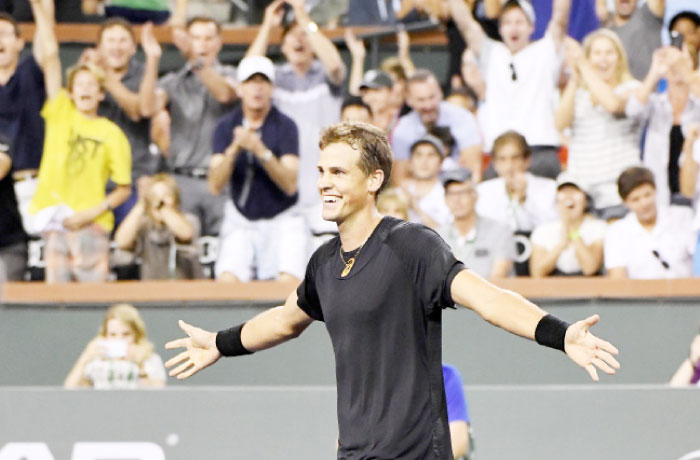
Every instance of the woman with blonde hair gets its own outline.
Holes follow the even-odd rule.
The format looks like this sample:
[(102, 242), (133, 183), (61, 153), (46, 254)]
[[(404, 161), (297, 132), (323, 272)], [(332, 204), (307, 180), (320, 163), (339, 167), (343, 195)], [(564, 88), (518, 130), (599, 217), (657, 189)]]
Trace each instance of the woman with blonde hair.
[(141, 279), (186, 279), (201, 278), (203, 275), (196, 248), (193, 243), (199, 238), (199, 222), (194, 215), (182, 213), (179, 208), (180, 202), (178, 188), (174, 178), (164, 173), (159, 173), (152, 177), (139, 191), (138, 201), (115, 232), (115, 241), (120, 249), (133, 252), (141, 258)]
[(71, 370), (64, 383), (65, 388), (91, 387), (97, 389), (135, 389), (149, 387), (164, 387), (166, 378), (165, 370), (160, 356), (154, 352), (153, 344), (148, 340), (145, 324), (136, 308), (128, 304), (117, 304), (108, 309), (100, 327), (97, 336), (90, 341)]
[(626, 116), (626, 108), (630, 94), (641, 85), (631, 76), (625, 51), (617, 35), (608, 29), (599, 29), (586, 36), (582, 47), (573, 39), (567, 39), (565, 58), (570, 74), (570, 79), (561, 97), (555, 116), (555, 124), (560, 132), (570, 127), (570, 137), (568, 159), (568, 169), (573, 178), (588, 190), (599, 213), (605, 218), (614, 217), (622, 212), (620, 198), (617, 191), (616, 180), (624, 169), (640, 162), (640, 142), (642, 126), (638, 118)]

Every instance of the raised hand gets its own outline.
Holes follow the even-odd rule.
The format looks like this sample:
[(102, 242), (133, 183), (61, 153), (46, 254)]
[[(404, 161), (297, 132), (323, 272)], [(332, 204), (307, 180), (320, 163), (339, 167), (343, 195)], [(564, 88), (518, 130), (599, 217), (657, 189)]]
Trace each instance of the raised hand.
[(192, 51), (191, 40), (186, 30), (182, 28), (173, 28), (172, 31), (172, 37), (173, 43), (188, 62), (191, 58)]
[(599, 380), (596, 368), (600, 369), (604, 372), (611, 375), (615, 373), (620, 367), (620, 365), (613, 355), (617, 355), (618, 351), (612, 344), (597, 337), (590, 332), (589, 328), (596, 324), (599, 320), (599, 315), (594, 315), (573, 324), (567, 329), (565, 340), (565, 351), (568, 357), (577, 364), (585, 369), (594, 381)]
[(351, 28), (345, 28), (345, 39), (346, 45), (350, 52), (353, 57), (358, 58), (364, 58), (366, 54), (366, 49), (363, 41), (357, 38)]
[(142, 27), (141, 34), (141, 45), (144, 52), (148, 57), (159, 59), (162, 54), (162, 50), (160, 45), (153, 33), (153, 25), (150, 21)]
[(263, 23), (275, 27), (280, 26), (283, 20), (285, 11), (283, 7), (285, 3), (284, 0), (275, 0), (266, 7), (263, 20)]
[(206, 331), (188, 324), (181, 320), (179, 322), (180, 328), (186, 333), (188, 337), (174, 340), (167, 343), (164, 348), (168, 349), (185, 348), (185, 350), (165, 363), (166, 368), (170, 368), (178, 365), (174, 369), (170, 370), (169, 375), (180, 380), (185, 379), (213, 364), (222, 356), (216, 346), (216, 333)]

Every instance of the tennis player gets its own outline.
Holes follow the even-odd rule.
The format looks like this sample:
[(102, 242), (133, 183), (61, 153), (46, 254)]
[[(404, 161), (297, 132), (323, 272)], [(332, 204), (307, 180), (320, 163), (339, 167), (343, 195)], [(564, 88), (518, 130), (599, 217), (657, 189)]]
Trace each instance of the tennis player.
[(570, 359), (587, 370), (593, 380), (598, 380), (597, 369), (612, 375), (619, 366), (616, 348), (588, 331), (600, 319), (595, 315), (571, 325), (549, 314), (514, 292), (500, 289), (465, 268), (436, 233), (427, 227), (380, 215), (375, 206), (377, 196), (388, 183), (393, 157), (385, 134), (368, 124), (350, 122), (331, 126), (321, 133), (318, 188), (323, 201), (323, 219), (336, 222), (340, 235), (318, 248), (308, 264), (304, 280), (282, 306), (267, 310), (243, 324), (214, 334), (180, 321), (180, 326), (188, 336), (168, 343), (166, 349), (186, 348), (166, 363), (171, 375), (182, 380), (215, 363), (221, 356), (237, 356), (268, 349), (298, 336), (314, 321), (324, 321), (332, 342), (336, 360), (339, 436), (338, 459), (452, 460), (441, 364), (441, 310), (458, 304), (474, 310), (485, 320), (512, 333), (565, 352)]

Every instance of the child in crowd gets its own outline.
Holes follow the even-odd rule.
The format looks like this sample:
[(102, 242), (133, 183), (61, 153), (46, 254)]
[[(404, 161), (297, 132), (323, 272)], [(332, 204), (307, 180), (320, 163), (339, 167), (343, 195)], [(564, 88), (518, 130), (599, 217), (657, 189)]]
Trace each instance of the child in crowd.
[[(97, 115), (98, 106), (105, 96), (102, 85), (104, 76), (92, 65), (80, 65), (68, 70), (66, 90), (61, 87), (61, 65), (56, 37), (52, 27), (39, 27), (40, 33), (36, 39), (41, 41), (41, 58), (39, 63), (44, 72), (47, 100), (41, 113), (46, 125), (45, 145), (38, 176), (38, 186), (29, 210), (33, 214), (32, 233), (41, 233), (45, 241), (46, 279), (49, 283), (77, 281), (106, 281), (109, 273), (109, 237), (114, 221), (112, 209), (125, 201), (131, 193), (131, 162), (130, 145), (125, 135), (113, 122)], [(50, 21), (39, 0), (32, 0), (31, 4), (37, 24)], [(108, 178), (117, 184), (111, 193), (105, 194)]]
[(444, 199), (444, 190), (439, 180), (439, 176), (447, 150), (443, 141), (433, 134), (427, 134), (412, 144), (410, 151), (409, 168), (411, 174), (409, 178), (403, 181), (401, 185), (409, 199), (409, 219), (414, 222), (422, 223), (432, 228), (436, 228), (447, 223), (450, 215)]
[(91, 387), (97, 389), (135, 389), (149, 387), (164, 387), (166, 378), (165, 370), (160, 356), (154, 352), (153, 344), (148, 340), (145, 324), (135, 307), (127, 304), (116, 304), (108, 310), (101, 324), (98, 335), (90, 341), (65, 380), (64, 387), (68, 388)]
[(404, 220), (408, 220), (408, 207), (409, 209), (408, 201), (403, 191), (397, 188), (392, 188), (382, 192), (377, 199), (377, 209), (380, 214)]
[(153, 177), (139, 193), (139, 200), (126, 217), (115, 233), (115, 241), (120, 249), (135, 252), (141, 259), (141, 279), (193, 279), (203, 277), (202, 268), (198, 260), (197, 248), (192, 244), (199, 238), (199, 223), (195, 215), (180, 212), (180, 201), (178, 188), (174, 178), (164, 173), (159, 173)]

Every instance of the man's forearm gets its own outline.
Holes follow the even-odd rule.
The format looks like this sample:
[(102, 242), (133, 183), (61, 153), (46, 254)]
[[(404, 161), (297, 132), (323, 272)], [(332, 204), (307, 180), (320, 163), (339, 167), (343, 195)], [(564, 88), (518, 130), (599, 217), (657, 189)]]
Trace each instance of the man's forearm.
[(118, 104), (131, 120), (138, 121), (141, 117), (139, 94), (133, 92), (126, 87), (121, 81), (113, 77), (105, 79), (105, 88), (112, 96)]
[(253, 42), (248, 49), (246, 53), (245, 57), (252, 56), (265, 56), (266, 54), (269, 40), (269, 36), (272, 28), (272, 25), (265, 20), (261, 25), (255, 38)]
[(236, 157), (239, 151), (238, 147), (235, 145), (230, 145), (223, 154), (217, 154), (213, 155), (211, 160), (208, 178), (208, 183), (210, 192), (215, 195), (219, 195), (231, 176)]
[(297, 169), (291, 168), (287, 165), (279, 158), (273, 155), (267, 159), (263, 159), (266, 150), (256, 154), (260, 162), (270, 178), (283, 192), (290, 196), (296, 193), (297, 189)]
[(140, 85), (138, 97), (139, 101), (139, 111), (141, 116), (149, 118), (157, 112), (157, 104), (156, 89), (158, 74), (159, 59), (154, 57), (148, 57), (147, 55), (145, 69), (143, 78)]
[(319, 30), (317, 25), (311, 21), (306, 11), (299, 11), (297, 14), (297, 23), (303, 28), (306, 33), (313, 51), (322, 64), (326, 73), (331, 81), (336, 84), (340, 84), (345, 77), (345, 66), (337, 49), (333, 43)]
[(203, 66), (197, 73), (197, 75), (208, 91), (220, 104), (227, 104), (233, 102), (236, 97), (236, 91), (229, 83), (227, 79), (218, 72), (211, 66)]

